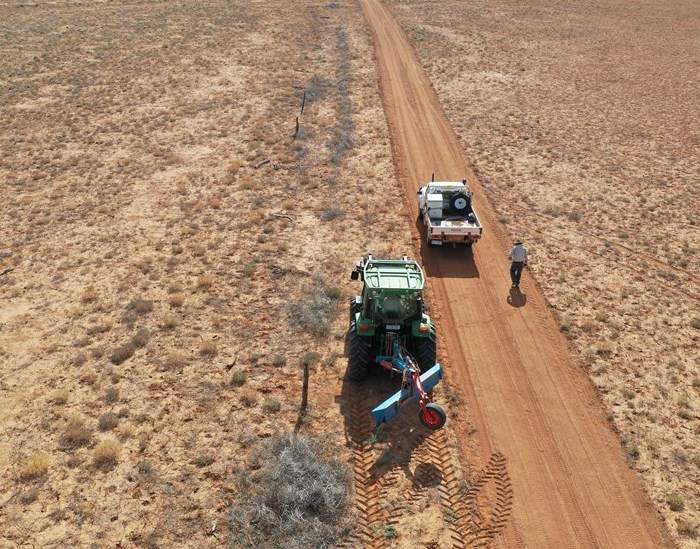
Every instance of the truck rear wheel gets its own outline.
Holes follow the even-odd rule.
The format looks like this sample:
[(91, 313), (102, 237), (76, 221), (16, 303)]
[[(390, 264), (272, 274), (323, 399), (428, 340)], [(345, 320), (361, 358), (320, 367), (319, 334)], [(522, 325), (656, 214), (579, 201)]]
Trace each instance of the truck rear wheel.
[(426, 371), (436, 364), (437, 360), (437, 331), (435, 325), (431, 324), (429, 336), (422, 338), (416, 338), (414, 348), (415, 350), (414, 357), (422, 373)]
[(347, 369), (348, 377), (354, 381), (361, 381), (366, 377), (368, 368), (370, 364), (370, 358), (371, 342), (357, 334), (355, 321), (353, 320), (350, 324), (348, 347), (348, 365)]

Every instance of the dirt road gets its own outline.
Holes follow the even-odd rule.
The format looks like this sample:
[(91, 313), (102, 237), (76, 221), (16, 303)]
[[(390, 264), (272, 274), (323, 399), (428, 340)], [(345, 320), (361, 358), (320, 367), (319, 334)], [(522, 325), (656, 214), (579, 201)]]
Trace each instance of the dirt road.
[(385, 6), (373, 0), (363, 0), (362, 6), (374, 33), (377, 63), (397, 174), (405, 185), (407, 200), (413, 216), (417, 215), (415, 192), (421, 182), (428, 180), (433, 170), (439, 180), (458, 180), (466, 175), (473, 184), (477, 207), (485, 225), (485, 236), (471, 255), (463, 250), (432, 250), (421, 244), (421, 254), (440, 313), (441, 340), (447, 351), (450, 383), (461, 390), (475, 426), (480, 464), (499, 452), (504, 454), (513, 489), (513, 509), (505, 530), (494, 539), (503, 547), (655, 547), (672, 545), (664, 528), (640, 486), (635, 473), (627, 467), (618, 439), (607, 425), (604, 412), (585, 372), (574, 363), (538, 288), (528, 274), (524, 275), (523, 295), (510, 295), (506, 237), (464, 157), (462, 150), (407, 39)]

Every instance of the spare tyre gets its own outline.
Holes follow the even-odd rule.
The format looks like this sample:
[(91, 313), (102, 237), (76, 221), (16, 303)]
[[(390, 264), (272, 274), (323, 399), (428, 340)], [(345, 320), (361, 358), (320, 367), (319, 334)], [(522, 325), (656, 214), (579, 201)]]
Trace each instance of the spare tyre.
[(456, 194), (451, 198), (450, 203), (450, 208), (458, 212), (463, 213), (470, 209), (470, 198), (465, 194), (460, 192)]

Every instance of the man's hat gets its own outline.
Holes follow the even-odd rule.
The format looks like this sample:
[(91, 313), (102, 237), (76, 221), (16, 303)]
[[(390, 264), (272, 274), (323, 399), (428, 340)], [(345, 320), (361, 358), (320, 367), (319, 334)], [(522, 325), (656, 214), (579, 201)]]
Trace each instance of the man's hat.
[(520, 238), (516, 238), (514, 242), (515, 245), (522, 244), (523, 244), (523, 240)]

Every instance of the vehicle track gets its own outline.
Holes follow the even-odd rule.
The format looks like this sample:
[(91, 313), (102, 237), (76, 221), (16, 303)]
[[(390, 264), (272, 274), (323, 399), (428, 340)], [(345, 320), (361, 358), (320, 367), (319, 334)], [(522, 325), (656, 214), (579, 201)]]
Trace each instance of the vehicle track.
[[(445, 429), (434, 432), (416, 426), (415, 417), (409, 412), (385, 427), (383, 439), (392, 441), (401, 439), (401, 445), (391, 445), (382, 452), (381, 445), (372, 443), (373, 425), (370, 412), (372, 405), (383, 397), (360, 385), (352, 385), (346, 395), (349, 406), (349, 441), (352, 448), (355, 497), (358, 526), (354, 536), (345, 542), (344, 547), (360, 546), (379, 549), (388, 546), (381, 529), (386, 526), (397, 526), (423, 498), (428, 497), (428, 488), (437, 488), (444, 522), (451, 534), (451, 548), (456, 549), (479, 546), (494, 538), (503, 528), (510, 513), (512, 496), (505, 457), (500, 454), (494, 454), (484, 470), (475, 475), (475, 482), (465, 490), (458, 471), (458, 465), (449, 444)], [(401, 491), (397, 488), (405, 483), (411, 486)]]
[[(487, 464), (465, 497), (447, 486), (451, 482), (437, 459), (445, 491), (443, 507), (455, 518), (453, 532), (455, 546), (548, 547), (657, 547), (673, 545), (633, 471), (626, 464), (618, 439), (609, 427), (603, 407), (585, 371), (572, 359), (565, 338), (560, 334), (536, 282), (525, 272), (522, 295), (509, 295), (510, 280), (505, 256), (508, 246), (507, 236), (471, 169), (408, 40), (386, 7), (378, 0), (360, 0), (373, 34), (380, 86), (389, 130), (396, 173), (406, 190), (407, 210), (416, 217), (415, 190), (435, 172), (438, 179), (457, 180), (468, 177), (475, 192), (475, 205), (485, 226), (484, 238), (475, 246), (473, 254), (457, 249), (433, 249), (420, 244), (419, 255), (427, 275), (442, 329), (441, 344), (448, 354), (447, 382), (461, 393), (477, 432), (463, 444), (477, 447), (476, 455), (462, 452), (470, 465)], [(424, 242), (417, 224), (413, 228), (417, 243)], [(429, 453), (434, 460), (440, 453), (439, 447)]]

